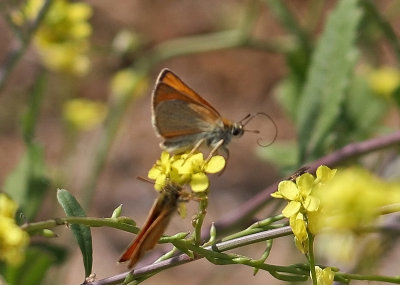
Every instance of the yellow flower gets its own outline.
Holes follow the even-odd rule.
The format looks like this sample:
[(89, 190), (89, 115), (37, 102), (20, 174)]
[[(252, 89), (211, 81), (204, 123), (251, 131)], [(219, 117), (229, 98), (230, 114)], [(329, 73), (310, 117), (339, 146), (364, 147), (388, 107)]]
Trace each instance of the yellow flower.
[(303, 253), (308, 253), (308, 235), (307, 228), (314, 234), (314, 217), (319, 210), (320, 206), (320, 199), (315, 194), (327, 183), (334, 177), (336, 170), (332, 170), (325, 166), (320, 166), (316, 172), (316, 178), (312, 175), (308, 173), (303, 174), (296, 179), (296, 183), (289, 181), (283, 181), (278, 184), (278, 191), (271, 194), (272, 197), (277, 198), (282, 198), (288, 201), (286, 207), (282, 210), (282, 214), (286, 217), (290, 218), (290, 225), (294, 234), (296, 247)]
[[(88, 39), (91, 33), (91, 27), (88, 21), (92, 13), (91, 7), (87, 3), (71, 2), (64, 0), (54, 0), (42, 23), (37, 31), (35, 35), (35, 44), (40, 55), (46, 67), (52, 70), (65, 72), (80, 75), (87, 73), (90, 63), (87, 55), (89, 44)], [(29, 0), (25, 7), (25, 13), (30, 20), (36, 18), (40, 8), (43, 4), (44, 0)]]
[(382, 68), (374, 70), (369, 74), (369, 84), (372, 90), (379, 95), (386, 97), (390, 97), (393, 93), (400, 85), (400, 73), (397, 69), (390, 67), (382, 67)]
[(279, 183), (278, 187), (278, 191), (271, 194), (272, 197), (277, 198), (283, 198), (289, 201), (288, 205), (283, 209), (282, 214), (286, 217), (290, 217), (297, 214), (299, 212), (304, 213), (317, 211), (319, 207), (319, 199), (312, 194), (312, 191), (317, 188), (323, 183), (328, 180), (331, 174), (330, 169), (325, 166), (320, 166), (317, 171), (317, 178), (315, 179), (311, 174), (307, 173), (300, 176), (296, 179), (296, 183), (289, 181), (283, 181)]
[(0, 216), (8, 218), (13, 219), (17, 209), (17, 205), (9, 198), (4, 194), (0, 193)]
[(131, 69), (123, 69), (114, 75), (111, 81), (111, 92), (114, 97), (128, 97), (136, 95), (141, 93), (141, 91), (147, 89), (148, 82), (142, 75), (135, 71)]
[(73, 99), (66, 102), (63, 107), (63, 116), (65, 120), (69, 123), (75, 128), (79, 130), (86, 131), (92, 129), (103, 121), (107, 113), (107, 107), (102, 103), (84, 99), (77, 98), (79, 99)]
[(206, 173), (216, 173), (222, 170), (225, 165), (225, 159), (221, 156), (213, 156), (208, 162), (204, 161), (203, 155), (202, 153), (198, 153), (188, 156), (188, 153), (170, 156), (167, 152), (163, 152), (160, 160), (157, 160), (156, 164), (151, 168), (148, 174), (148, 178), (155, 180), (155, 189), (160, 191), (168, 181), (181, 185), (189, 184), (194, 192), (200, 192), (208, 189), (209, 181)]
[(2, 260), (9, 264), (16, 265), (20, 264), (24, 259), (25, 250), (29, 242), (29, 235), (18, 226), (15, 222), (14, 218), (15, 212), (17, 207), (15, 203), (4, 194), (0, 193), (0, 260)]
[(178, 155), (171, 156), (168, 152), (163, 151), (161, 155), (160, 160), (157, 160), (155, 165), (149, 170), (148, 175), (149, 178), (155, 180), (155, 188), (158, 192), (163, 188), (168, 181), (169, 180), (181, 186), (185, 182), (182, 177), (180, 177), (176, 169), (172, 167), (173, 163), (181, 157)]
[(363, 226), (367, 226), (376, 219), (380, 215), (382, 207), (400, 202), (400, 184), (390, 183), (381, 180), (367, 171), (360, 168), (351, 168), (338, 172), (331, 182), (327, 184), (319, 190), (317, 194), (321, 202), (321, 212), (316, 215), (315, 220), (318, 230), (326, 230), (330, 231), (345, 230), (355, 230)]
[(330, 267), (325, 267), (327, 268), (322, 269), (318, 266), (315, 266), (315, 268), (317, 279), (317, 284), (320, 285), (329, 285), (333, 284), (334, 277), (334, 273)]

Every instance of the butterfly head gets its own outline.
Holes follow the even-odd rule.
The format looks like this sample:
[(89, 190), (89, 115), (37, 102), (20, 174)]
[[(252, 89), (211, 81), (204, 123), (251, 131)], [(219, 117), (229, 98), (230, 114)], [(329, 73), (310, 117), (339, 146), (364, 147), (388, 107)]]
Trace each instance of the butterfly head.
[(242, 123), (238, 122), (239, 123), (233, 123), (230, 128), (230, 132), (233, 137), (237, 137), (237, 138), (241, 137), (244, 133), (245, 131), (244, 127)]

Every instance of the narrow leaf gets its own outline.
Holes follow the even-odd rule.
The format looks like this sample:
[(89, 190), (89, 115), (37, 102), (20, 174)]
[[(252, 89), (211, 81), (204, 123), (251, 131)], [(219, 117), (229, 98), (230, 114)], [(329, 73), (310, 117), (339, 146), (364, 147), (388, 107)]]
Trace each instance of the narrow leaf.
[[(93, 261), (92, 252), (92, 240), (90, 228), (86, 226), (77, 224), (72, 224), (70, 227), (77, 241), (79, 246), (82, 253), (85, 270), (85, 277), (87, 277), (91, 274), (92, 268), (92, 259)], [(58, 202), (63, 208), (67, 216), (72, 217), (86, 217), (86, 213), (72, 194), (66, 190), (62, 189), (58, 189), (57, 196)]]
[(48, 189), (49, 181), (46, 175), (43, 150), (40, 146), (32, 143), (28, 145), (25, 153), (16, 167), (13, 171), (7, 178), (4, 185), (4, 190), (19, 206), (26, 219), (31, 220), (33, 219), (42, 202), (44, 195)]
[(359, 0), (341, 0), (329, 17), (325, 28), (313, 55), (311, 65), (308, 72), (307, 81), (304, 87), (299, 104), (297, 117), (300, 148), (300, 162), (304, 162), (308, 154), (319, 155), (322, 153), (316, 153), (324, 143), (328, 136), (329, 132), (339, 117), (344, 96), (349, 83), (349, 78), (357, 57), (357, 52), (354, 46), (356, 35), (357, 27), (361, 18), (361, 11), (357, 6)]

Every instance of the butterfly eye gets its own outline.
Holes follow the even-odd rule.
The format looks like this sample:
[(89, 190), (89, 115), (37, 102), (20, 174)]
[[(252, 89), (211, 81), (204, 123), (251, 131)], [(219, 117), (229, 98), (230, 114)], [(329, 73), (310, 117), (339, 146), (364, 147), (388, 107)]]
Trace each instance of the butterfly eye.
[(235, 136), (239, 136), (243, 135), (244, 131), (242, 125), (234, 124), (232, 130), (232, 135)]

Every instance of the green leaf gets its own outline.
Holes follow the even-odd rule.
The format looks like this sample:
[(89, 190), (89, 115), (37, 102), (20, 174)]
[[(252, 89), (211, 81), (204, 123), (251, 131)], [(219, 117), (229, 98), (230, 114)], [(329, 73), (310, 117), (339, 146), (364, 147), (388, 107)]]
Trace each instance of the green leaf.
[(49, 183), (46, 173), (43, 150), (39, 145), (33, 144), (29, 144), (25, 153), (16, 167), (13, 171), (7, 178), (4, 185), (4, 191), (18, 204), (26, 219), (31, 220), (34, 218), (41, 204), (48, 187)]
[[(344, 115), (347, 119), (346, 141), (341, 142), (343, 145), (355, 140), (361, 140), (365, 139), (370, 135), (376, 132), (388, 108), (388, 102), (383, 98), (373, 93), (364, 77), (359, 76), (354, 78), (345, 101), (344, 108)], [(351, 136), (347, 135), (351, 133)]]
[(297, 123), (300, 148), (300, 163), (303, 163), (306, 159), (310, 159), (309, 155), (317, 156), (323, 154), (323, 150), (321, 149), (332, 128), (339, 117), (344, 96), (349, 83), (349, 79), (357, 58), (357, 52), (354, 46), (356, 37), (357, 27), (361, 18), (361, 11), (357, 6), (358, 0), (341, 0), (329, 17), (325, 28), (313, 55), (306, 83), (303, 90), (299, 104), (297, 118)]
[[(86, 226), (77, 224), (72, 224), (70, 227), (77, 241), (79, 246), (82, 253), (85, 270), (85, 277), (87, 277), (91, 274), (92, 268), (92, 259), (93, 261), (92, 252), (92, 240), (90, 228)], [(58, 189), (57, 196), (58, 202), (63, 208), (67, 216), (72, 217), (87, 217), (85, 212), (72, 194), (66, 190), (62, 189)]]

